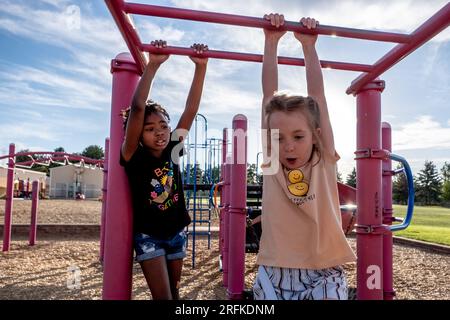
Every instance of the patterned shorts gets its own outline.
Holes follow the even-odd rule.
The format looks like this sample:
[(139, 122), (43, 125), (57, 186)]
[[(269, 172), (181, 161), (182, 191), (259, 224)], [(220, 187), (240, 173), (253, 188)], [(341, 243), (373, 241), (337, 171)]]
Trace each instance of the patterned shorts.
[[(347, 300), (348, 296), (348, 287), (343, 268), (340, 266), (324, 269), (314, 270), (285, 268), (265, 266), (259, 266), (264, 268), (276, 294), (277, 300), (322, 300), (326, 299), (341, 300)], [(253, 288), (254, 300), (266, 300), (266, 296), (270, 295), (263, 290), (260, 271), (258, 273)]]

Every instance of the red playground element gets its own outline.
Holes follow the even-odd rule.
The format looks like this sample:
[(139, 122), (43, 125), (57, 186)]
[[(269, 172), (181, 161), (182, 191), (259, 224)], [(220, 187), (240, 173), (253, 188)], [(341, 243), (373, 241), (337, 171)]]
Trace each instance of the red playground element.
[[(76, 162), (82, 165), (86, 165), (102, 167), (103, 165), (103, 160), (98, 160), (76, 155), (69, 154), (64, 152), (57, 152), (35, 151), (23, 152), (15, 153), (15, 146), (12, 142), (9, 147), (9, 155), (0, 156), (0, 160), (4, 159), (8, 159), (7, 185), (6, 189), (4, 226), (3, 237), (3, 251), (9, 251), (10, 247), (12, 222), (13, 195), (14, 177), (14, 173), (15, 167), (30, 168), (36, 165), (41, 165), (48, 166), (52, 163), (57, 163), (63, 165), (67, 165)], [(36, 227), (39, 189), (39, 183), (35, 186), (33, 182), (32, 197), (32, 219), (30, 229), (30, 245), (35, 244), (36, 234)], [(16, 157), (26, 157), (31, 160), (21, 162), (16, 162)], [(37, 159), (33, 157), (37, 155)]]

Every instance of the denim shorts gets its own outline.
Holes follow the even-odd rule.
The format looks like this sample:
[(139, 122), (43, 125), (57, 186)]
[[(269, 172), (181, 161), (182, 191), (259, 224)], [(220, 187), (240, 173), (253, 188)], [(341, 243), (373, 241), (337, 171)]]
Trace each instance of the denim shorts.
[(135, 261), (140, 262), (161, 256), (166, 256), (166, 260), (172, 260), (181, 259), (186, 256), (186, 232), (183, 230), (178, 233), (172, 238), (166, 239), (161, 239), (141, 233), (134, 234), (134, 247), (136, 254)]

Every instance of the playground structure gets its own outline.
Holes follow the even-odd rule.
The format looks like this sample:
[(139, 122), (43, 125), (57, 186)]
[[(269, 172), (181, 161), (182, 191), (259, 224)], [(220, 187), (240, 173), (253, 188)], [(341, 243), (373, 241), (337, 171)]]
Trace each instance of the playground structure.
[[(192, 243), (192, 268), (195, 268), (195, 252), (197, 236), (206, 236), (208, 240), (208, 249), (210, 249), (211, 243), (211, 225), (212, 213), (214, 209), (210, 200), (211, 187), (218, 181), (214, 181), (213, 171), (219, 168), (220, 161), (221, 139), (208, 138), (208, 129), (207, 120), (205, 116), (201, 114), (197, 114), (194, 120), (194, 128), (187, 137), (185, 145), (186, 149), (186, 156), (182, 158), (184, 189), (186, 192), (186, 204), (187, 210), (191, 212), (192, 216), (191, 230), (187, 229), (188, 240), (191, 235)], [(197, 155), (199, 150), (204, 150), (203, 159), (204, 164), (203, 175), (199, 169), (198, 159)], [(198, 127), (198, 119), (203, 119), (203, 140), (199, 140)], [(197, 224), (201, 225), (206, 224), (206, 230), (196, 230)], [(191, 163), (191, 158), (193, 158), (193, 166)]]
[[(390, 128), (387, 123), (381, 124), (381, 95), (386, 83), (377, 78), (394, 65), (447, 27), (450, 22), (450, 4), (448, 4), (410, 34), (404, 34), (364, 30), (321, 25), (314, 30), (309, 30), (296, 22), (286, 22), (282, 29), (290, 31), (399, 43), (373, 65), (326, 61), (320, 61), (323, 68), (364, 72), (351, 83), (345, 93), (355, 95), (357, 106), (357, 148), (355, 152), (357, 163), (357, 190), (353, 192), (340, 186), (341, 199), (350, 200), (357, 206), (357, 290), (357, 299), (393, 299), (394, 294), (392, 282), (392, 232), (406, 228), (411, 220), (413, 209), (412, 175), (405, 159), (390, 153)], [(108, 7), (132, 55), (121, 53), (112, 62), (113, 85), (109, 159), (118, 159), (123, 136), (120, 114), (120, 110), (129, 105), (132, 95), (147, 62), (144, 52), (181, 55), (193, 55), (191, 49), (179, 47), (156, 48), (148, 44), (143, 44), (137, 34), (129, 15), (134, 14), (261, 28), (272, 28), (269, 22), (259, 18), (131, 3), (120, 0), (105, 0)], [(238, 139), (233, 133), (232, 156), (227, 156), (225, 138), (222, 150), (222, 183), (221, 246), (223, 258), (224, 282), (231, 299), (239, 299), (243, 297), (245, 211), (246, 213), (246, 166), (245, 139)], [(132, 237), (132, 211), (126, 176), (118, 161), (113, 161), (109, 164), (108, 177), (107, 219), (106, 223), (103, 294), (103, 299), (131, 299)], [(391, 170), (391, 160), (400, 161), (408, 178), (410, 189), (407, 217), (400, 225), (390, 225), (398, 219), (392, 217), (391, 176), (399, 172)], [(210, 50), (202, 55), (211, 58), (262, 62), (262, 55)], [(235, 131), (246, 131), (246, 118), (242, 115), (235, 115), (233, 125)], [(304, 60), (280, 56), (277, 61), (281, 64), (304, 66)]]
[[(8, 159), (8, 165), (5, 204), (5, 216), (3, 234), (3, 252), (9, 251), (11, 239), (12, 221), (12, 214), (14, 194), (14, 177), (15, 167), (31, 169), (34, 165), (49, 166), (51, 164), (83, 166), (103, 167), (103, 160), (97, 160), (77, 155), (70, 154), (63, 152), (32, 151), (15, 153), (15, 146), (12, 142), (9, 146), (9, 151), (8, 155), (0, 156), (0, 160)], [(31, 213), (30, 236), (29, 244), (34, 246), (36, 239), (37, 215), (39, 196), (39, 181), (32, 181), (32, 204)], [(16, 157), (25, 157), (30, 160), (16, 162)]]

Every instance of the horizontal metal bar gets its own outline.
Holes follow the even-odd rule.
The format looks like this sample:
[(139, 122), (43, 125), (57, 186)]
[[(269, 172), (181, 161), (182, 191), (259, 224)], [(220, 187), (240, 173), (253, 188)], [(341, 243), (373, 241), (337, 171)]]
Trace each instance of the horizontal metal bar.
[[(48, 155), (45, 157), (25, 161), (26, 163), (31, 162), (47, 161), (54, 160), (63, 160), (65, 159), (75, 161), (83, 161), (87, 164), (103, 164), (104, 160), (102, 159), (94, 159), (78, 155), (74, 155), (63, 152), (58, 152), (36, 151), (29, 151), (25, 152), (19, 152), (14, 154), (13, 157), (33, 156), (40, 155)], [(8, 155), (0, 156), (0, 160), (6, 158), (11, 157)]]
[[(124, 12), (131, 14), (147, 15), (159, 17), (188, 20), (206, 22), (223, 24), (240, 26), (262, 28), (273, 29), (269, 21), (261, 18), (204, 11), (183, 9), (152, 5), (132, 3), (124, 3)], [(400, 43), (407, 43), (409, 40), (409, 35), (389, 32), (384, 32), (340, 27), (324, 25), (320, 25), (313, 30), (303, 27), (299, 22), (285, 21), (284, 25), (277, 30), (298, 31), (310, 34), (318, 34), (343, 37), (378, 41), (382, 41)]]
[(399, 44), (386, 54), (373, 65), (373, 69), (370, 73), (362, 74), (353, 81), (351, 85), (346, 91), (347, 94), (356, 94), (359, 90), (400, 61), (440, 32), (449, 26), (450, 22), (450, 3), (447, 3), (445, 6), (419, 27), (411, 34), (411, 41), (406, 44)]
[(139, 49), (141, 42), (137, 33), (132, 23), (130, 18), (123, 10), (124, 4), (124, 0), (105, 0), (109, 10), (111, 13), (125, 41), (136, 64), (139, 73), (142, 74), (148, 61), (147, 57), (142, 53)]
[[(172, 54), (177, 55), (205, 57), (212, 58), (244, 61), (257, 62), (263, 62), (263, 56), (259, 54), (240, 53), (214, 50), (209, 50), (200, 55), (197, 54), (190, 48), (172, 46), (168, 46), (164, 48), (157, 48), (148, 44), (142, 44), (141, 50), (157, 54)], [(324, 68), (352, 71), (370, 72), (372, 70), (372, 66), (368, 65), (342, 62), (329, 61), (321, 60), (321, 66)], [(298, 66), (305, 66), (304, 59), (279, 56), (278, 59), (279, 64)]]

